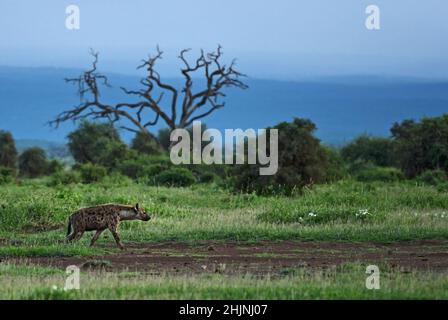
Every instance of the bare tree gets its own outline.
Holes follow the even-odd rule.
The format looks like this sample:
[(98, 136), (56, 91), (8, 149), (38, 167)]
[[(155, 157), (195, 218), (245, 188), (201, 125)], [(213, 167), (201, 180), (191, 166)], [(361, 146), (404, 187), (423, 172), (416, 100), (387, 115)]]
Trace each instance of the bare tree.
[[(76, 78), (64, 79), (68, 82), (77, 85), (81, 103), (76, 106), (59, 114), (50, 124), (57, 128), (63, 122), (70, 120), (74, 121), (87, 118), (98, 119), (107, 119), (114, 123), (120, 121), (120, 127), (133, 132), (141, 132), (155, 139), (149, 131), (149, 127), (156, 125), (161, 118), (171, 130), (188, 127), (194, 121), (206, 117), (215, 111), (225, 106), (225, 102), (220, 99), (226, 96), (223, 89), (227, 87), (234, 87), (245, 89), (249, 87), (239, 79), (246, 76), (235, 69), (235, 60), (228, 66), (222, 63), (222, 49), (219, 45), (216, 51), (207, 53), (201, 50), (200, 56), (192, 63), (186, 56), (190, 49), (185, 49), (180, 52), (179, 58), (183, 64), (181, 71), (184, 78), (184, 83), (181, 92), (174, 86), (162, 81), (160, 74), (156, 71), (155, 67), (158, 60), (162, 59), (163, 52), (158, 47), (155, 55), (142, 62), (138, 69), (145, 68), (145, 76), (140, 82), (143, 88), (139, 90), (131, 90), (121, 87), (124, 93), (137, 98), (137, 102), (122, 102), (114, 104), (103, 103), (100, 98), (100, 86), (110, 87), (107, 77), (97, 71), (98, 53), (91, 50), (93, 58), (92, 68)], [(193, 88), (193, 82), (196, 74), (200, 74), (205, 81), (202, 89)], [(148, 121), (148, 110), (152, 116)], [(168, 95), (170, 99), (163, 99)]]

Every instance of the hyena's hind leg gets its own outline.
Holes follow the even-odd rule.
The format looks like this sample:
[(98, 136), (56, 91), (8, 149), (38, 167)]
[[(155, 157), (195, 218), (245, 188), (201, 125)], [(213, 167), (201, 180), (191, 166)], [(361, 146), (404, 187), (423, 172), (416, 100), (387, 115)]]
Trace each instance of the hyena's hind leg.
[(80, 240), (84, 233), (84, 231), (77, 231), (79, 232), (75, 232), (68, 237), (67, 236), (67, 241), (70, 242), (75, 242), (79, 240)]
[(76, 218), (75, 220), (72, 216), (69, 220), (69, 222), (67, 236), (66, 238), (68, 242), (77, 241), (81, 238), (84, 233), (84, 229), (81, 229), (79, 225), (76, 222)]
[(70, 234), (70, 235), (66, 237), (66, 241), (68, 242), (72, 242), (74, 239), (76, 235), (77, 234), (74, 233)]
[(77, 241), (80, 240), (84, 233), (84, 230), (76, 232), (76, 236), (75, 234), (73, 241)]

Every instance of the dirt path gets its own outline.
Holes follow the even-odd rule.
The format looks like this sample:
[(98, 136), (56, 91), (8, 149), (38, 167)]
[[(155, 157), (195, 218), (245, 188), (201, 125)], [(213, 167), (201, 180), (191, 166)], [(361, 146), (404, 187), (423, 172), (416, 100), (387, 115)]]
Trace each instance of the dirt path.
[(62, 267), (75, 264), (86, 269), (98, 269), (103, 268), (110, 271), (126, 270), (131, 271), (144, 271), (156, 274), (171, 273), (178, 274), (211, 273), (218, 272), (228, 274), (243, 274), (247, 273), (258, 274), (279, 274), (292, 268), (303, 267), (314, 269), (332, 268), (345, 263), (354, 262), (382, 265), (386, 263), (390, 266), (406, 272), (413, 270), (428, 270), (440, 272), (448, 272), (448, 241), (429, 241), (399, 242), (391, 244), (314, 242), (282, 241), (263, 241), (251, 244), (234, 242), (221, 243), (217, 242), (202, 242), (192, 245), (186, 243), (172, 242), (128, 245), (127, 250), (116, 254), (88, 258), (62, 257), (29, 257), (25, 259), (34, 264)]

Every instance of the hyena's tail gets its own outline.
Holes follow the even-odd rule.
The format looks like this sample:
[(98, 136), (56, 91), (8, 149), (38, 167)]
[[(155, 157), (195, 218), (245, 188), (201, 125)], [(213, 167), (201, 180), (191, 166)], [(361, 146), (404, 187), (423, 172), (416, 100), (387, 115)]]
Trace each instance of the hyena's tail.
[(67, 235), (66, 234), (67, 238), (71, 235), (73, 231), (72, 224), (72, 218), (71, 216), (68, 220)]

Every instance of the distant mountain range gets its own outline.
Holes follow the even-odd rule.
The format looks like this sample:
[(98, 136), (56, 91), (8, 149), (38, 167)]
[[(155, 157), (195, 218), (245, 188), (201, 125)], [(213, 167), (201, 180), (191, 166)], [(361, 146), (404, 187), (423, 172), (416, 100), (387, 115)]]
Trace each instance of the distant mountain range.
[[(439, 115), (448, 111), (448, 81), (434, 81), (415, 79), (358, 75), (358, 76), (321, 78), (298, 81), (281, 81), (246, 79), (250, 87), (247, 91), (229, 89), (225, 107), (204, 120), (208, 126), (219, 129), (232, 128), (264, 128), (282, 121), (288, 121), (295, 117), (310, 118), (318, 127), (317, 135), (326, 143), (340, 145), (363, 133), (383, 136), (387, 136), (391, 126), (394, 122), (409, 118), (419, 119), (423, 116)], [(58, 129), (52, 129), (45, 124), (62, 111), (78, 103), (75, 87), (64, 82), (64, 78), (80, 75), (81, 70), (48, 68), (28, 68), (0, 67), (0, 129), (5, 129), (12, 132), (16, 139), (28, 141), (22, 145), (52, 141), (58, 144), (64, 142), (66, 136), (75, 126), (71, 123), (64, 124)], [(109, 79), (114, 88), (105, 90), (103, 96), (106, 101), (122, 101), (126, 99), (118, 88), (122, 86), (129, 88), (138, 88), (140, 77), (112, 74)], [(182, 79), (166, 79), (180, 86)], [(131, 135), (123, 132), (124, 139), (129, 140)]]

